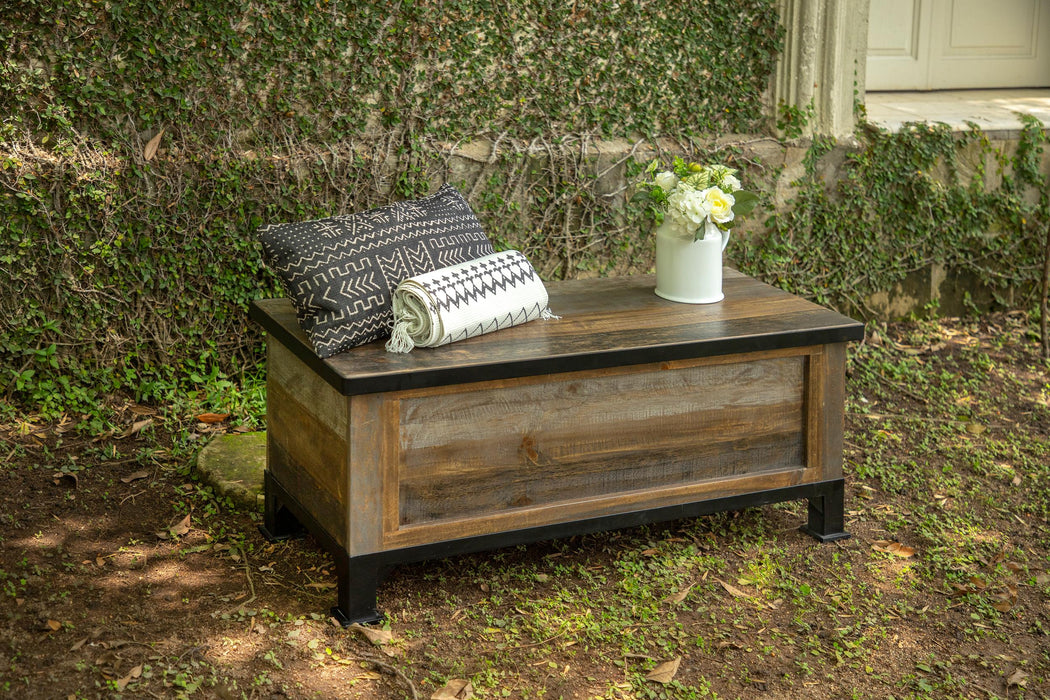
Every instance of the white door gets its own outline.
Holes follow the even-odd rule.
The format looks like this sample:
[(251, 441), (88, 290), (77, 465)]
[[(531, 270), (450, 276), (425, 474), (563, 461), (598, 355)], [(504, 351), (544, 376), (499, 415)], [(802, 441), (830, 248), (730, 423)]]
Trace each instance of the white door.
[(870, 0), (866, 86), (868, 90), (917, 90), (1025, 87), (1050, 87), (1050, 0)]

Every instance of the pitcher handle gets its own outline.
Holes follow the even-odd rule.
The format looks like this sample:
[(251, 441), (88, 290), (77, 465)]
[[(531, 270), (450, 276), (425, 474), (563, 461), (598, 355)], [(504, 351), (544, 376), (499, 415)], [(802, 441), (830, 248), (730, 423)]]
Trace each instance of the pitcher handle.
[(727, 246), (729, 239), (730, 235), (730, 231), (722, 231), (722, 243), (721, 250), (724, 251)]

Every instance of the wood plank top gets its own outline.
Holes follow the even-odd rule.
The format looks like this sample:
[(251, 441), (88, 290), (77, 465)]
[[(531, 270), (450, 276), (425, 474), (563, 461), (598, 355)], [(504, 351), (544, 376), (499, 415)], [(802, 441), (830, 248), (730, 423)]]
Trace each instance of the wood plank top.
[(654, 275), (552, 282), (547, 285), (551, 309), (561, 320), (540, 320), (436, 348), (418, 348), (407, 354), (387, 353), (381, 340), (323, 360), (315, 356), (307, 336), (300, 328), (289, 299), (263, 299), (252, 302), (251, 317), (271, 335), (269, 342), (281, 342), (344, 395), (381, 392), (730, 354), (860, 340), (863, 336), (864, 324), (726, 268), (723, 285), (725, 300), (716, 304), (694, 305), (671, 302), (656, 296)]

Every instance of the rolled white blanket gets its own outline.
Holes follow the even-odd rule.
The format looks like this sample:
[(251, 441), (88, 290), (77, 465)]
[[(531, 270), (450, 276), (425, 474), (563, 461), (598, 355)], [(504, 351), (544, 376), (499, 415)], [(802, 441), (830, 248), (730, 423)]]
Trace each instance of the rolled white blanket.
[(415, 347), (435, 347), (534, 320), (555, 318), (548, 307), (548, 296), (543, 283), (526, 257), (518, 251), (504, 251), (406, 279), (399, 284), (393, 295), (394, 328), (385, 348), (390, 352), (407, 353)]

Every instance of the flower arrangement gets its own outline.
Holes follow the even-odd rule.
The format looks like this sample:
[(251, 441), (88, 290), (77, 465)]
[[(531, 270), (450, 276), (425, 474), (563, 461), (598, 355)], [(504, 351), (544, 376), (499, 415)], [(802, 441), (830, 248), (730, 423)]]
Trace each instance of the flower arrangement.
[(722, 165), (703, 165), (693, 162), (688, 163), (679, 157), (675, 157), (670, 170), (660, 170), (660, 162), (655, 159), (646, 169), (647, 176), (637, 197), (649, 201), (658, 225), (669, 221), (676, 235), (701, 240), (705, 234), (705, 224), (709, 222), (721, 230), (729, 230), (732, 221), (749, 213), (757, 203), (758, 195), (743, 190), (735, 169)]

